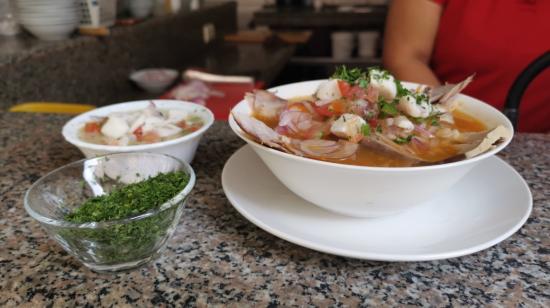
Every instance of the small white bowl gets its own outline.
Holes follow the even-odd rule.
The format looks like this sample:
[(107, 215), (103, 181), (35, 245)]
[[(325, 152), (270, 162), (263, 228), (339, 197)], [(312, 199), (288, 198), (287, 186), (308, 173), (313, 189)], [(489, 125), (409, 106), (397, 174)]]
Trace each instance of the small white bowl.
[(74, 22), (72, 23), (63, 24), (55, 25), (50, 25), (44, 24), (40, 25), (28, 24), (23, 24), (24, 28), (38, 38), (42, 40), (48, 41), (52, 41), (63, 40), (69, 38), (76, 28), (79, 22)]
[[(197, 147), (202, 136), (214, 122), (214, 116), (208, 108), (194, 103), (172, 100), (145, 100), (143, 101), (138, 101), (115, 104), (92, 110), (83, 114), (77, 116), (65, 124), (62, 131), (65, 140), (79, 148), (87, 158), (113, 153), (128, 152), (146, 152), (168, 154), (189, 163), (193, 160)], [(82, 141), (78, 136), (79, 130), (84, 126), (86, 122), (90, 121), (97, 117), (104, 117), (114, 112), (119, 112), (140, 110), (146, 108), (149, 104), (153, 101), (159, 109), (177, 109), (192, 112), (203, 119), (204, 124), (199, 130), (178, 138), (166, 141), (149, 144), (125, 146), (116, 146), (95, 144)]]
[(174, 83), (177, 78), (179, 74), (177, 70), (161, 68), (152, 68), (148, 69), (144, 69), (136, 71), (131, 74), (129, 78), (139, 86), (148, 92), (153, 93), (159, 93), (167, 89), (167, 87)]
[[(507, 146), (511, 140), (507, 140), (492, 150), (473, 158), (451, 163), (417, 167), (370, 167), (339, 164), (306, 158), (282, 152), (257, 143), (241, 130), (231, 115), (229, 119), (230, 126), (237, 135), (249, 144), (276, 177), (290, 190), (302, 198), (318, 206), (337, 213), (357, 217), (380, 217), (398, 213), (429, 200), (448, 190), (480, 162), (492, 156)], [(513, 131), (510, 121), (499, 111), (486, 103), (465, 95), (460, 95), (456, 98), (461, 101), (461, 110), (476, 117), (490, 128), (501, 125)], [(284, 98), (288, 98), (312, 95), (322, 80), (295, 83), (277, 87), (269, 90)], [(233, 112), (239, 112), (247, 114), (251, 112), (249, 104), (243, 100), (233, 108)], [(416, 84), (404, 83), (407, 88), (416, 88)], [(489, 182), (486, 189), (490, 189)]]

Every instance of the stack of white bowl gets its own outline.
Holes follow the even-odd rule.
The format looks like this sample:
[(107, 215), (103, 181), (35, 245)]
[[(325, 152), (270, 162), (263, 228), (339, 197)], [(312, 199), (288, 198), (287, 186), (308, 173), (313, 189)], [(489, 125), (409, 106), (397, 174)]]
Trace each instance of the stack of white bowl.
[(129, 8), (132, 15), (134, 17), (139, 19), (148, 17), (152, 12), (154, 7), (155, 2), (152, 0), (131, 0), (129, 3)]
[(28, 31), (40, 39), (45, 40), (60, 40), (68, 38), (77, 27), (80, 21), (80, 4), (79, 0), (15, 0), (15, 6), (20, 22), (24, 27)]

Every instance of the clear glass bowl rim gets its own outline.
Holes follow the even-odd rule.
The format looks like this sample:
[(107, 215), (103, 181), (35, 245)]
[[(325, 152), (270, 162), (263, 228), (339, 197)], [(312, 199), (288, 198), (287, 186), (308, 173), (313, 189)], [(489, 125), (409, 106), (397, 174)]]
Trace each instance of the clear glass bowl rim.
[[(30, 216), (41, 223), (58, 227), (86, 229), (99, 229), (117, 225), (121, 225), (155, 216), (156, 215), (177, 205), (185, 200), (195, 185), (196, 177), (194, 170), (189, 164), (173, 156), (165, 154), (148, 152), (124, 152), (120, 153), (114, 153), (90, 158), (86, 158), (75, 161), (57, 168), (49, 172), (40, 178), (29, 187), (26, 192), (24, 198), (24, 208)], [(128, 217), (123, 219), (98, 222), (74, 223), (63, 220), (56, 219), (44, 216), (33, 210), (28, 199), (30, 192), (43, 182), (47, 178), (67, 168), (84, 163), (85, 161), (90, 160), (129, 154), (160, 156), (174, 160), (183, 166), (183, 170), (189, 175), (189, 181), (182, 191), (159, 207), (137, 215)]]

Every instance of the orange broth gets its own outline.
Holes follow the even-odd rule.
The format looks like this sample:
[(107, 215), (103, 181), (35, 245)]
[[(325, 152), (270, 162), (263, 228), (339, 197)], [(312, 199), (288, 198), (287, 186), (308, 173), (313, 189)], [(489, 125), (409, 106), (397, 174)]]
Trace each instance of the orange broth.
[[(360, 146), (355, 155), (347, 159), (341, 160), (337, 160), (325, 159), (328, 161), (342, 164), (364, 166), (393, 167), (404, 167), (417, 165), (417, 162), (412, 161), (397, 154), (388, 151), (371, 149), (364, 146)], [(453, 115), (455, 124), (451, 127), (461, 132), (479, 132), (488, 129), (482, 122), (471, 116), (459, 110), (454, 110)], [(457, 154), (455, 148), (450, 144), (442, 144), (436, 147), (432, 147), (429, 152), (418, 154), (426, 160), (437, 162), (453, 156)], [(255, 113), (253, 116), (273, 129), (278, 125), (277, 121), (273, 121), (257, 116)], [(297, 102), (307, 100), (314, 100), (309, 96), (300, 96), (287, 100), (290, 102)]]

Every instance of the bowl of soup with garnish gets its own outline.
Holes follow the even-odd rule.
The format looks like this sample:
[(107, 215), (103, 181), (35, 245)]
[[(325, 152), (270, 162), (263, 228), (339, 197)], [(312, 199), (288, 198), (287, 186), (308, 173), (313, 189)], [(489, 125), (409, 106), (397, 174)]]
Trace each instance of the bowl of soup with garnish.
[(80, 115), (67, 122), (63, 128), (62, 133), (66, 140), (80, 149), (86, 157), (94, 157), (111, 153), (126, 152), (151, 152), (171, 155), (189, 163), (193, 160), (197, 147), (202, 136), (213, 123), (214, 117), (212, 113), (208, 108), (194, 103), (171, 100), (147, 100), (129, 102), (111, 105), (96, 109)]
[[(399, 96), (411, 95), (420, 101), (422, 93), (428, 93), (422, 85), (400, 81), (391, 98), (379, 84), (374, 94), (367, 83), (376, 84), (376, 79), (367, 77), (366, 83), (351, 81), (349, 85), (327, 84), (335, 79), (299, 82), (272, 88), (266, 92), (252, 93), (234, 107), (229, 118), (230, 127), (241, 138), (248, 143), (279, 181), (297, 195), (315, 205), (339, 214), (357, 217), (377, 217), (395, 214), (426, 202), (447, 191), (475, 166), (500, 151), (512, 140), (513, 128), (509, 120), (495, 108), (470, 96), (454, 93), (452, 113), (449, 105), (429, 106), (430, 112), (422, 115), (424, 102), (403, 100)], [(364, 91), (359, 95), (344, 96), (345, 91)], [(347, 98), (346, 106), (338, 105)], [(360, 85), (362, 89), (352, 89)], [(442, 93), (433, 93), (434, 97)]]

